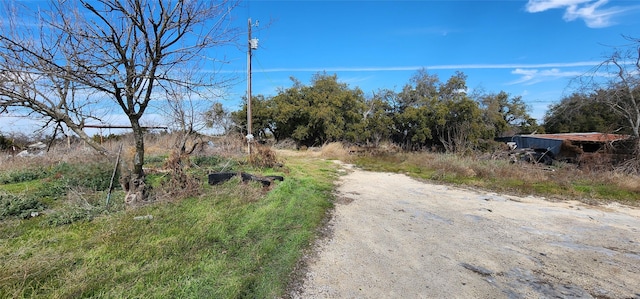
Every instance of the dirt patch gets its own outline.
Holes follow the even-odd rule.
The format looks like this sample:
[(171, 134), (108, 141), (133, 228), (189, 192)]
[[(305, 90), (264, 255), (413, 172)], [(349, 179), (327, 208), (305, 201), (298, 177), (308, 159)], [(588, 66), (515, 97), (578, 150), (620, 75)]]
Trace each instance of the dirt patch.
[(614, 204), (595, 208), (576, 201), (553, 202), (534, 197), (519, 197), (474, 191), (416, 181), (402, 174), (379, 173), (351, 169), (341, 179), (334, 213), (326, 229), (332, 231), (316, 243), (316, 252), (307, 259), (307, 267), (296, 286), (288, 295), (293, 298), (591, 298), (640, 298), (640, 209)]

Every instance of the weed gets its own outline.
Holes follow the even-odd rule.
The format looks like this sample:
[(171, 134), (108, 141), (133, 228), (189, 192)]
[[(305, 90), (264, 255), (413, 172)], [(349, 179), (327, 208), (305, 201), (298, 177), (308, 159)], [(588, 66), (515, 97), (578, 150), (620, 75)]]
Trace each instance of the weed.
[(97, 216), (103, 213), (104, 209), (97, 207), (88, 207), (72, 206), (68, 206), (68, 207), (57, 210), (47, 216), (45, 222), (44, 220), (44, 225), (53, 227), (58, 226), (65, 225), (80, 221), (91, 221)]
[(343, 144), (339, 142), (334, 142), (323, 145), (321, 149), (321, 155), (323, 158), (340, 160), (347, 161), (349, 157), (349, 151), (345, 148)]

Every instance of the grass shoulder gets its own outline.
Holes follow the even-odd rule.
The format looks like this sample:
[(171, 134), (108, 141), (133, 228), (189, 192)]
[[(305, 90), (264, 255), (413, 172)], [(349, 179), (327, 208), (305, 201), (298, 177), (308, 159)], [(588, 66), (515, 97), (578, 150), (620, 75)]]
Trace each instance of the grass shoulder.
[[(52, 297), (57, 298), (93, 297), (121, 298), (125, 297), (164, 298), (271, 298), (283, 295), (296, 264), (306, 248), (310, 246), (332, 205), (333, 183), (337, 176), (337, 164), (325, 160), (302, 157), (286, 157), (286, 170), (264, 169), (265, 174), (285, 175), (285, 179), (268, 190), (257, 183), (243, 183), (237, 178), (220, 185), (210, 186), (203, 180), (202, 195), (181, 200), (160, 202), (131, 209), (112, 210), (97, 217), (55, 226), (47, 225), (50, 211), (44, 211), (41, 216), (27, 219), (11, 218), (1, 220), (0, 241), (0, 298)], [(28, 179), (33, 182), (47, 180), (46, 176)], [(57, 204), (66, 201), (65, 197), (56, 197)]]
[(501, 160), (490, 160), (450, 154), (426, 153), (398, 153), (375, 156), (362, 156), (352, 159), (357, 166), (367, 170), (403, 173), (417, 178), (450, 184), (475, 187), (498, 192), (504, 192), (522, 195), (534, 195), (557, 199), (574, 199), (589, 203), (617, 202), (635, 206), (640, 206), (640, 179), (636, 176), (618, 173), (612, 171), (600, 172), (582, 170), (571, 164), (557, 164), (551, 167), (524, 163), (511, 163)]

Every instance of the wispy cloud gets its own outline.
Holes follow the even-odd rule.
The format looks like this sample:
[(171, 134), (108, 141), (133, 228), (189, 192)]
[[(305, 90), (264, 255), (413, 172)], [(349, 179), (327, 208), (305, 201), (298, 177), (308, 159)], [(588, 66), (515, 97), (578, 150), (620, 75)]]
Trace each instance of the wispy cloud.
[(462, 64), (440, 65), (407, 66), (361, 67), (316, 67), (294, 68), (270, 68), (253, 71), (266, 73), (277, 72), (358, 72), (370, 72), (393, 71), (415, 71), (424, 68), (428, 70), (454, 70), (477, 69), (509, 69), (548, 68), (575, 67), (590, 67), (599, 65), (602, 61), (584, 61), (580, 62), (543, 63), (537, 64)]
[(542, 82), (561, 78), (572, 77), (576, 77), (584, 74), (584, 72), (572, 71), (563, 71), (557, 68), (545, 69), (546, 70), (531, 69), (527, 69), (517, 68), (510, 73), (521, 76), (520, 78), (514, 81), (509, 83), (508, 85), (513, 85), (518, 84), (531, 85)]
[(566, 21), (573, 21), (577, 19), (582, 19), (589, 28), (601, 28), (610, 26), (615, 24), (614, 17), (630, 11), (640, 9), (640, 5), (614, 6), (607, 7), (608, 0), (529, 0), (526, 6), (526, 11), (532, 13), (542, 12), (553, 9), (564, 9), (565, 11), (563, 18)]

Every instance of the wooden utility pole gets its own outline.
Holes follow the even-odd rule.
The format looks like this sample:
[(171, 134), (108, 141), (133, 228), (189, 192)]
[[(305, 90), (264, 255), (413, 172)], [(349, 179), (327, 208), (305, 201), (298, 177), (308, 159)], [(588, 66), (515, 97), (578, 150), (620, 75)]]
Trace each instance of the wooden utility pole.
[[(252, 22), (250, 17), (248, 20), (248, 41), (247, 64), (248, 68), (247, 75), (247, 135), (248, 155), (251, 156), (251, 144), (253, 140), (252, 129), (252, 121), (251, 98), (251, 91), (252, 81), (251, 83), (252, 75), (251, 65), (252, 55), (253, 41), (251, 36), (251, 32)], [(257, 39), (256, 41), (256, 49), (257, 47)]]

